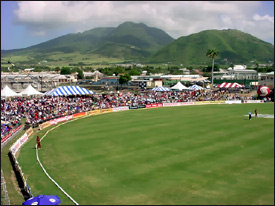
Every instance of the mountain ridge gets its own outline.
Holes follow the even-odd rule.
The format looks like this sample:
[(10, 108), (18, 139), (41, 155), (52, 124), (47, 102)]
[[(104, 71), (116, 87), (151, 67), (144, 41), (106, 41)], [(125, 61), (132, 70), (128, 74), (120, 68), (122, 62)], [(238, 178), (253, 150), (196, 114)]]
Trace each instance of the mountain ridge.
[(42, 43), (25, 48), (12, 50), (1, 50), (1, 56), (6, 57), (25, 55), (29, 58), (40, 60), (42, 58), (47, 59), (52, 58), (61, 59), (62, 55), (66, 56), (71, 55), (67, 59), (71, 60), (74, 53), (85, 56), (93, 55), (94, 58), (98, 57), (107, 58), (115, 58), (127, 60), (134, 60), (149, 63), (163, 63), (168, 62), (181, 63), (186, 65), (191, 64), (204, 64), (210, 60), (205, 55), (208, 49), (217, 49), (219, 54), (215, 62), (224, 63), (245, 63), (253, 61), (258, 62), (263, 62), (274, 61), (274, 46), (247, 33), (234, 29), (214, 30), (207, 30), (174, 39), (162, 30), (154, 27), (149, 27), (143, 23), (124, 22), (116, 27), (101, 27), (95, 28), (82, 32), (67, 34)]
[(274, 61), (274, 46), (271, 44), (255, 37), (250, 34), (238, 30), (232, 29), (226, 29), (222, 30), (206, 30), (193, 34), (187, 36), (181, 37), (177, 39), (170, 44), (164, 47), (158, 51), (150, 57), (150, 62), (157, 62), (170, 61), (179, 62), (181, 61), (188, 64), (193, 64), (199, 61), (201, 63), (209, 60), (206, 55), (207, 49), (216, 49), (219, 51), (219, 55), (215, 58), (219, 61), (228, 61), (232, 63), (246, 63), (252, 61), (258, 61), (263, 62)]

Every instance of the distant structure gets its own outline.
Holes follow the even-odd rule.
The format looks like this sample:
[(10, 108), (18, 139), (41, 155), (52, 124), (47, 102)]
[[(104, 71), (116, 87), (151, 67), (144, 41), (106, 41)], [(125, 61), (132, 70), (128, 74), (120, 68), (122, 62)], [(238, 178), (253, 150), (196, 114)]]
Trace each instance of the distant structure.
[(30, 84), (39, 91), (45, 92), (60, 85), (62, 83), (68, 83), (75, 82), (77, 81), (76, 76), (77, 75), (65, 75), (55, 74), (43, 72), (28, 72), (23, 74), (16, 72), (11, 73), (1, 73), (1, 90), (6, 85), (7, 85), (12, 89), (17, 92), (20, 92), (26, 88)]

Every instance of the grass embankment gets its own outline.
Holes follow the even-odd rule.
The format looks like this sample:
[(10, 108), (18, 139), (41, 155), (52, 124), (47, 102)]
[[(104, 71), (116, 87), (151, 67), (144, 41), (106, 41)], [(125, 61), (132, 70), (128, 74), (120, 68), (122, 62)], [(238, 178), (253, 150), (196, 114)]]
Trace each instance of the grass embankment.
[[(11, 141), (1, 150), (1, 169), (2, 169), (6, 184), (6, 188), (8, 192), (8, 195), (10, 200), (10, 204), (13, 205), (21, 205), (24, 200), (23, 196), (19, 188), (16, 178), (15, 174), (14, 174), (10, 159), (8, 153), (9, 155), (9, 149), (16, 141), (19, 138), (26, 132), (24, 131), (22, 131)], [(8, 204), (2, 199), (4, 196), (4, 194), (1, 186), (1, 197), (3, 205), (4, 205)]]
[[(93, 116), (62, 125), (48, 134), (42, 142), (42, 149), (39, 153), (40, 158), (49, 174), (80, 204), (166, 204), (210, 204), (236, 204), (261, 205), (274, 203), (274, 119), (253, 118), (250, 122), (246, 116), (250, 110), (257, 108), (259, 114), (274, 114), (274, 104), (243, 104), (239, 105), (206, 105), (136, 110)], [(21, 149), (19, 161), (34, 195), (45, 194), (55, 194), (61, 198), (61, 204), (73, 204), (43, 173), (36, 160), (34, 145), (36, 140), (34, 138)]]

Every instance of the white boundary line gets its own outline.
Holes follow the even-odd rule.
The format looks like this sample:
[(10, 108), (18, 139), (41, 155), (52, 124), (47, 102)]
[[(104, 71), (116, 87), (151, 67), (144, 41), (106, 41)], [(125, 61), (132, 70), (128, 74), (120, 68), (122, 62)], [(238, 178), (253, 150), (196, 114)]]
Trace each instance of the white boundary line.
[[(63, 188), (56, 182), (55, 181), (47, 172), (43, 166), (39, 159), (37, 145), (35, 146), (36, 148), (36, 154), (37, 160), (40, 165), (40, 166), (44, 172), (55, 185), (66, 195), (69, 199), (73, 201), (75, 205), (79, 205), (69, 194), (65, 192)], [(80, 119), (81, 118), (78, 118), (73, 120), (72, 120), (64, 122), (64, 123), (59, 124), (56, 126), (47, 131), (42, 137), (41, 140), (42, 142), (43, 139), (48, 133), (49, 132), (58, 127), (66, 123)], [(88, 116), (83, 116), (85, 117), (80, 117), (83, 118), (90, 117)]]

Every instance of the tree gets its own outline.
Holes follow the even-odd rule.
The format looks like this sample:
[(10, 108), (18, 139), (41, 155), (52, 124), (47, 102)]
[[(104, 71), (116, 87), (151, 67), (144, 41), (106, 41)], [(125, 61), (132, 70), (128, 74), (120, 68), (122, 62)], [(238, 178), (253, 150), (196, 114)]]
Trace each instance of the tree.
[(77, 74), (78, 72), (77, 77), (79, 79), (84, 79), (84, 74), (82, 70), (78, 68), (77, 69)]
[[(202, 72), (211, 72), (212, 68), (212, 66), (208, 66), (204, 68), (203, 67)], [(219, 68), (220, 66), (216, 64), (214, 64), (214, 68), (213, 71), (219, 71)]]
[(118, 68), (115, 68), (114, 73), (116, 76), (121, 73), (125, 73), (126, 72), (124, 68), (120, 67), (116, 67)]
[(60, 72), (60, 67), (56, 67), (54, 70), (57, 72)]
[(137, 76), (141, 74), (140, 73), (137, 69), (133, 69), (129, 71), (129, 75), (135, 76), (136, 74)]
[(131, 79), (131, 77), (127, 72), (125, 75), (121, 75), (119, 78), (119, 84), (122, 84), (120, 85), (128, 83)]
[(63, 75), (70, 74), (71, 74), (71, 69), (68, 67), (62, 67), (60, 74), (65, 74)]
[(219, 52), (215, 49), (210, 50), (212, 49), (209, 50), (207, 51), (206, 56), (212, 59), (212, 64), (211, 79), (211, 83), (213, 87), (213, 75), (214, 63), (214, 59), (217, 55), (218, 57)]

